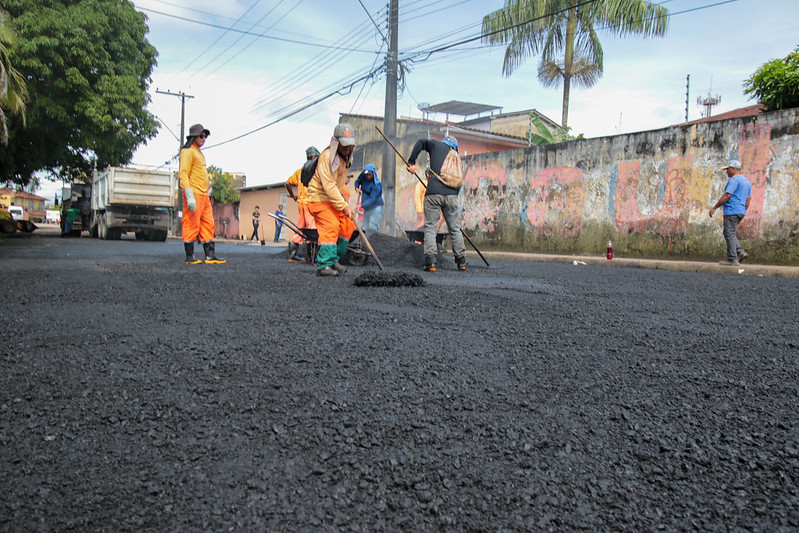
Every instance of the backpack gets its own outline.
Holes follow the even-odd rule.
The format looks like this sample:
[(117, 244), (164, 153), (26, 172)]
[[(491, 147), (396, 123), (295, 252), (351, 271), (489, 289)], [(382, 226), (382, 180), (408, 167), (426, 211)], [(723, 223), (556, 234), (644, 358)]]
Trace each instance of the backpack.
[(301, 169), (301, 174), (300, 179), (302, 183), (307, 188), (316, 170), (319, 158), (318, 157), (314, 159), (306, 161), (303, 165)]
[(441, 171), (438, 179), (445, 185), (451, 188), (457, 189), (461, 188), (463, 181), (463, 173), (461, 160), (457, 151), (453, 149), (450, 149), (441, 167)]

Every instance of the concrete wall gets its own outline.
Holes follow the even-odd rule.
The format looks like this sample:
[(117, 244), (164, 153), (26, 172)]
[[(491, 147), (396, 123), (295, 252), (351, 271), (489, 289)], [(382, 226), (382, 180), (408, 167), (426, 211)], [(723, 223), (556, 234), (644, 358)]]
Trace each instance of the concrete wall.
[[(752, 117), (536, 147), (481, 154), (464, 157), (465, 183), (462, 193), (464, 228), (478, 245), (490, 249), (568, 253), (603, 253), (609, 239), (613, 240), (615, 254), (630, 256), (679, 257), (686, 259), (721, 258), (724, 254), (721, 211), (709, 219), (708, 210), (723, 193), (727, 175), (719, 169), (731, 158), (739, 159), (753, 186), (751, 206), (738, 234), (754, 261), (786, 264), (799, 262), (799, 111), (794, 109)], [(398, 163), (396, 204), (397, 222), (404, 227), (415, 227), (418, 221), (411, 202), (415, 180)], [(409, 139), (401, 139), (402, 149), (408, 150)]]

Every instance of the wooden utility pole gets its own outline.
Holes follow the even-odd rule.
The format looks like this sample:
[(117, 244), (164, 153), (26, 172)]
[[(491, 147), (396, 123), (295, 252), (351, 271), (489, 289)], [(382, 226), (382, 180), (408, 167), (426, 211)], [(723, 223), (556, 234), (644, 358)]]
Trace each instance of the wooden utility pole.
[[(156, 93), (161, 94), (180, 97), (181, 101), (181, 127), (178, 152), (178, 158), (183, 145), (185, 137), (185, 108), (186, 98), (190, 99), (195, 97), (182, 92), (176, 93), (168, 91), (161, 91), (156, 88)], [(182, 226), (179, 222), (179, 217), (176, 215), (182, 210), (182, 195), (180, 189), (180, 185), (178, 182), (176, 189), (178, 192), (177, 197), (175, 200), (175, 217), (172, 223), (173, 235), (182, 235)]]
[(178, 154), (184, 142), (185, 124), (185, 103), (187, 98), (194, 98), (194, 96), (185, 94), (184, 92), (175, 93), (168, 91), (161, 91), (156, 88), (156, 93), (161, 94), (180, 97), (181, 99), (181, 133), (179, 141), (179, 145)]
[[(390, 0), (389, 13), (389, 46), (386, 58), (386, 83), (384, 113), (384, 131), (388, 138), (396, 141), (398, 61), (398, 0)], [(390, 146), (384, 144), (382, 171), (382, 177), (385, 209), (384, 207), (383, 230), (390, 234), (394, 234), (395, 222), (396, 170), (396, 155)]]

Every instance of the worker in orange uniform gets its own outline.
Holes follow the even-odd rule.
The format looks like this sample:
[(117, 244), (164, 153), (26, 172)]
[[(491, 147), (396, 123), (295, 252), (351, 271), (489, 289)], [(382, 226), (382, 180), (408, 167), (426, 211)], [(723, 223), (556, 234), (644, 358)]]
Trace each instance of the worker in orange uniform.
[(352, 127), (346, 123), (340, 123), (335, 128), (329, 147), (325, 148), (319, 157), (316, 170), (309, 183), (307, 196), (309, 209), (315, 221), (318, 233), (317, 276), (338, 276), (347, 270), (339, 261), (346, 252), (350, 238), (355, 228), (351, 222), (354, 216), (354, 212), (341, 193), (341, 188), (345, 186), (349, 168), (352, 163), (352, 156), (356, 142)]
[(211, 133), (200, 124), (195, 124), (190, 128), (187, 140), (180, 153), (180, 166), (179, 175), (180, 185), (184, 192), (182, 227), (182, 232), (187, 264), (198, 264), (202, 262), (194, 257), (194, 241), (198, 239), (204, 246), (205, 258), (204, 263), (225, 263), (227, 260), (216, 257), (213, 239), (214, 235), (214, 223), (211, 202), (208, 194), (209, 188), (209, 181), (205, 158), (200, 150)]
[[(297, 203), (298, 215), (298, 219), (297, 226), (301, 229), (316, 229), (315, 223), (313, 217), (308, 209), (307, 194), (307, 187), (302, 184), (301, 179), (302, 167), (295, 171), (285, 184), (286, 189), (290, 197)], [(306, 261), (306, 258), (297, 255), (299, 247), (303, 242), (303, 237), (299, 234), (295, 234), (288, 244), (288, 261)], [(319, 157), (320, 153), (316, 147), (311, 146), (306, 149), (306, 160), (311, 161)], [(294, 186), (297, 188), (295, 193)]]

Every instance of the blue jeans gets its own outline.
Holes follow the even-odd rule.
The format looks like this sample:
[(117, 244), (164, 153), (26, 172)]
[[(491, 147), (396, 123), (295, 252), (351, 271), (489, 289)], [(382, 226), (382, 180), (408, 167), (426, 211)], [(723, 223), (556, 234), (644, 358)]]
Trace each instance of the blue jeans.
[(384, 205), (364, 209), (363, 217), (363, 230), (371, 230), (378, 231), (380, 222), (383, 216), (384, 210)]
[(274, 242), (278, 242), (279, 240), (282, 228), (282, 225), (277, 225), (276, 223), (275, 229)]
[(441, 213), (447, 225), (452, 245), (452, 249), (454, 257), (465, 257), (465, 246), (460, 223), (460, 208), (457, 195), (424, 195), (424, 257), (435, 257), (437, 253), (436, 235), (439, 218)]
[(724, 215), (723, 220), (723, 235), (725, 239), (727, 247), (727, 261), (733, 261), (737, 260), (739, 256), (743, 255), (744, 251), (737, 238), (737, 227), (744, 218), (744, 215)]

